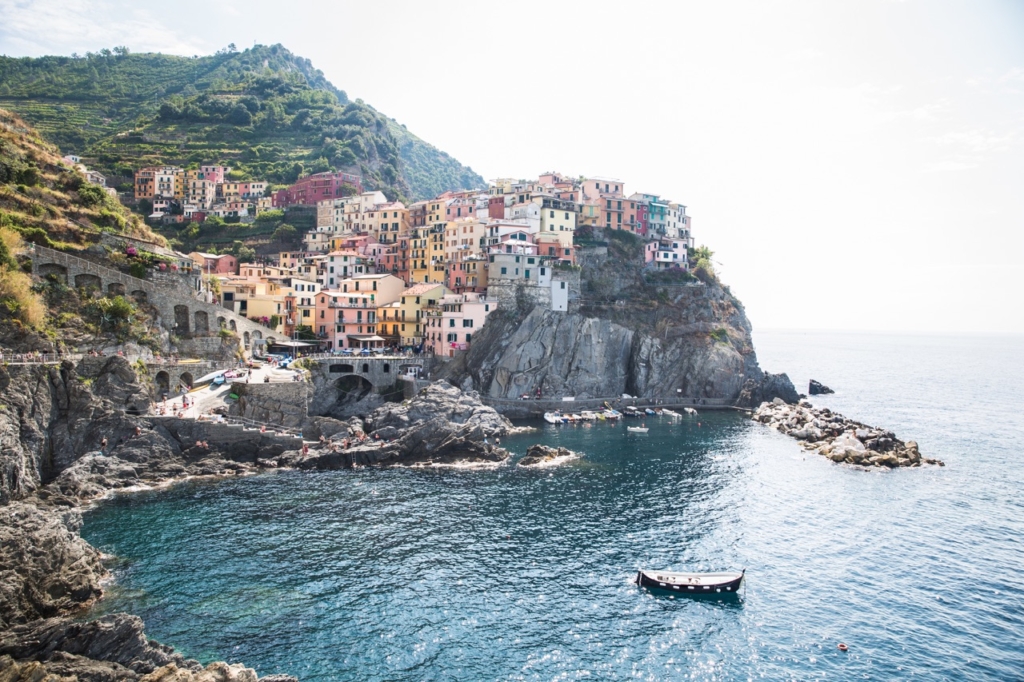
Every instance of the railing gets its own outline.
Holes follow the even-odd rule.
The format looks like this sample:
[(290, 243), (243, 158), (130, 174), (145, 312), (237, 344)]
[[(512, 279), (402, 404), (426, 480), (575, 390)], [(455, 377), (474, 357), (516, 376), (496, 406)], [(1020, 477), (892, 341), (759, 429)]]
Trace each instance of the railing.
[(80, 354), (44, 353), (15, 353), (0, 350), (0, 362), (8, 364), (58, 364), (66, 360), (76, 361), (84, 357)]

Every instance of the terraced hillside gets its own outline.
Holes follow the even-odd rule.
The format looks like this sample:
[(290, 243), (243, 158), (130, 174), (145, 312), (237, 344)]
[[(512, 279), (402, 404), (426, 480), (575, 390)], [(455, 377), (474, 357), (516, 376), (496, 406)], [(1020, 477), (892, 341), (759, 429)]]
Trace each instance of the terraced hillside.
[(277, 183), (289, 183), (301, 174), (332, 169), (362, 174), (365, 186), (409, 199), (433, 196), (446, 190), (482, 186), (483, 178), (360, 100), (350, 101), (345, 92), (334, 87), (311, 63), (277, 44), (195, 58), (155, 54), (132, 54), (121, 48), (80, 57), (0, 58), (0, 107), (16, 111), (65, 152), (77, 153), (91, 166), (124, 183), (134, 169), (147, 164), (222, 162), (237, 168), (237, 178), (264, 178)]

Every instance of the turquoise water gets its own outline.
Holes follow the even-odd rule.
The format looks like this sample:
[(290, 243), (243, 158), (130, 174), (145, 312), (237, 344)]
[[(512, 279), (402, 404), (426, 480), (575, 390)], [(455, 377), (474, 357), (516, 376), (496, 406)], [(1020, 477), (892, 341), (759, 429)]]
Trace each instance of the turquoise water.
[[(116, 584), (101, 609), (135, 612), (146, 620), (149, 635), (201, 660), (243, 661), (262, 674), (291, 673), (305, 680), (536, 679), (1015, 679), (1024, 674), (1024, 475), (1022, 471), (1024, 340), (1016, 339), (774, 333), (756, 335), (760, 361), (769, 370), (785, 369), (803, 386), (813, 376), (839, 391), (817, 402), (919, 441), (923, 454), (946, 460), (948, 467), (865, 472), (803, 453), (796, 443), (734, 414), (708, 413), (695, 420), (645, 419), (650, 434), (627, 434), (624, 425), (550, 426), (503, 443), (519, 454), (532, 442), (564, 445), (585, 454), (575, 463), (548, 469), (365, 470), (317, 473), (286, 472), (218, 483), (187, 483), (165, 491), (120, 497), (88, 514), (84, 536), (119, 559)], [(644, 592), (631, 583), (638, 566), (701, 570), (747, 568), (746, 593), (736, 601), (698, 601)]]

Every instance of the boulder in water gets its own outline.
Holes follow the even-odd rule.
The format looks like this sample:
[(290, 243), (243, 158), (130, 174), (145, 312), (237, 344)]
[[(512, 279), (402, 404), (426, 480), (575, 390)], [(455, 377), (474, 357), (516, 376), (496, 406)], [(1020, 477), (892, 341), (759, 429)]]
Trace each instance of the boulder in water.
[(833, 394), (834, 390), (823, 384), (815, 380), (811, 379), (809, 383), (808, 394), (811, 395), (816, 395)]

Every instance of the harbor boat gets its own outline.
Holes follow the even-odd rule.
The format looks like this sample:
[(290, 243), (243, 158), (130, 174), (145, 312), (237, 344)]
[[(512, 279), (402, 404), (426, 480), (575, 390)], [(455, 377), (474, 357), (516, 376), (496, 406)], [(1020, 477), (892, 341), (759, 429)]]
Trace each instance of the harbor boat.
[(685, 407), (684, 410), (687, 414), (693, 416), (697, 416), (697, 411), (693, 408), (689, 407)]
[(644, 412), (648, 415), (652, 415), (652, 416), (656, 414), (654, 410), (650, 408), (645, 408)]
[(626, 406), (623, 411), (624, 415), (628, 417), (638, 417), (642, 415), (642, 412), (636, 408), (632, 406)]
[(674, 411), (667, 408), (662, 409), (662, 414), (667, 416), (674, 417), (682, 417), (679, 413)]
[(745, 575), (745, 569), (739, 572), (696, 573), (655, 571), (640, 569), (635, 580), (636, 585), (691, 595), (706, 595), (730, 593), (737, 593)]
[(648, 427), (642, 426), (637, 427), (633, 426), (627, 427), (627, 431), (631, 432), (640, 433), (646, 433), (649, 431)]
[(613, 409), (608, 409), (603, 412), (606, 419), (613, 419), (611, 420), (620, 419), (623, 414)]
[(556, 411), (554, 412), (545, 412), (543, 416), (544, 420), (549, 423), (556, 424), (560, 424), (565, 421), (561, 414)]
[(584, 420), (589, 421), (593, 421), (597, 419), (596, 413), (592, 411), (582, 411), (579, 416)]
[(211, 384), (215, 386), (222, 386), (225, 382), (225, 378), (224, 374), (220, 374), (213, 378)]

